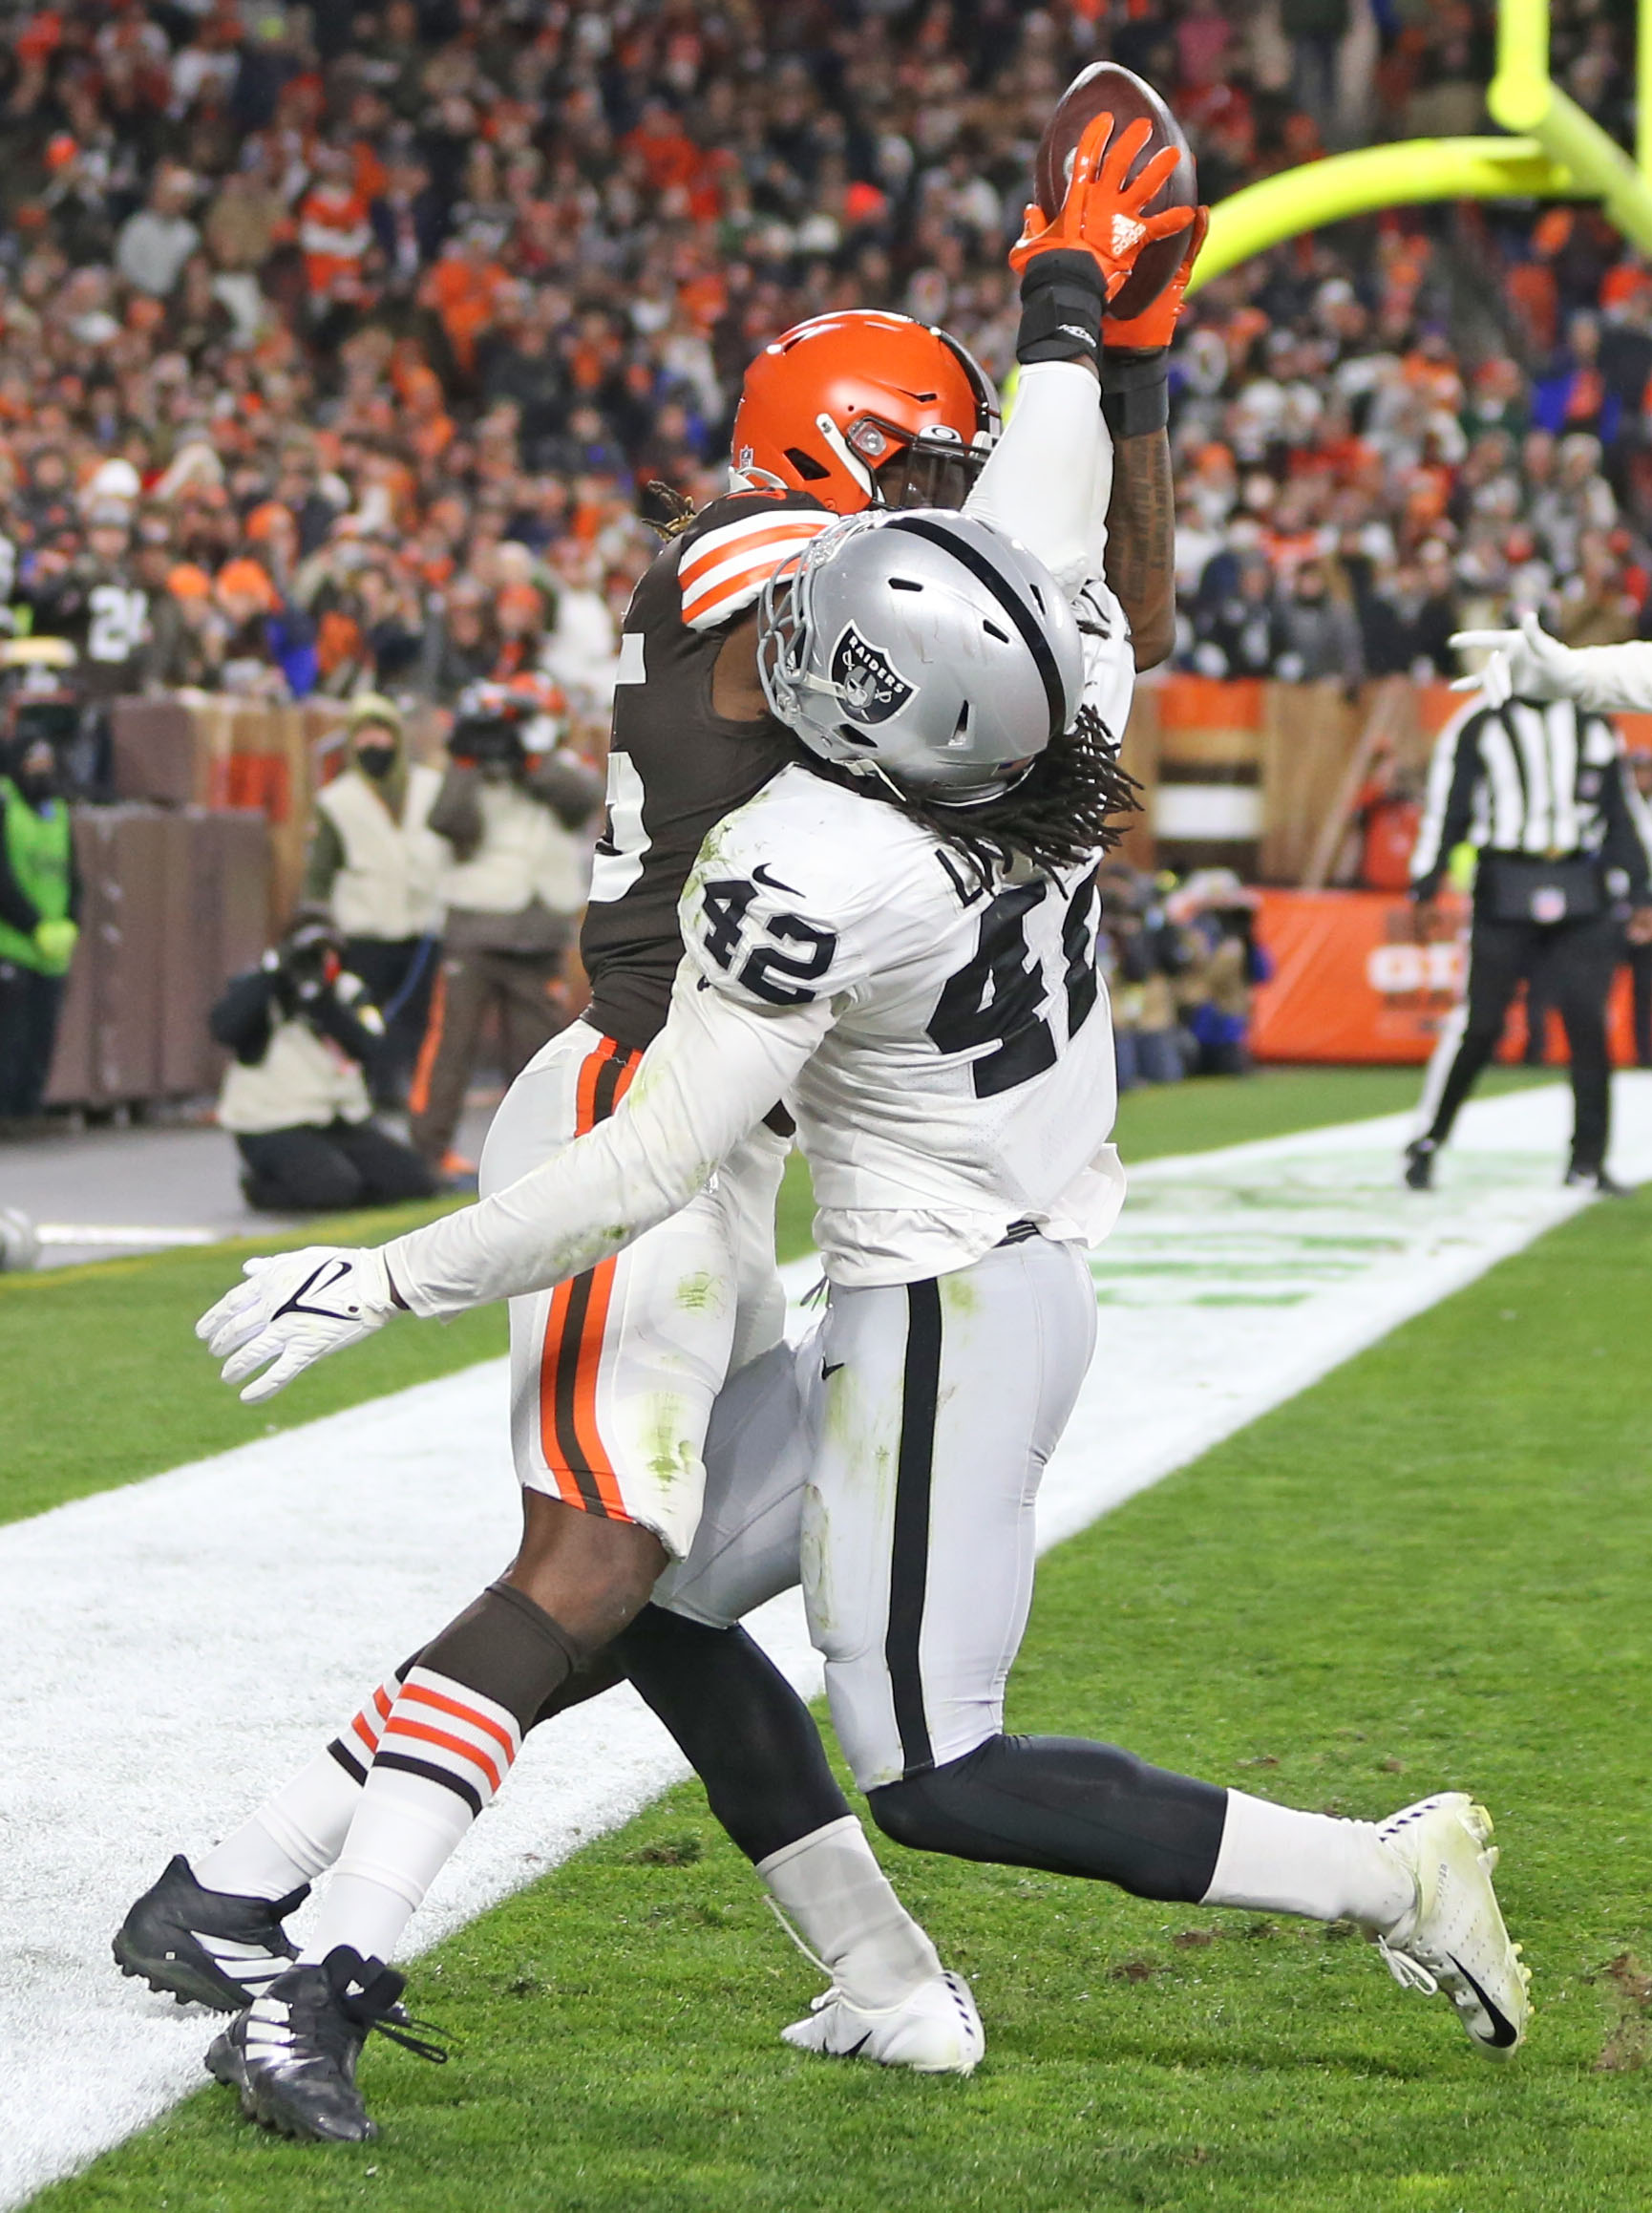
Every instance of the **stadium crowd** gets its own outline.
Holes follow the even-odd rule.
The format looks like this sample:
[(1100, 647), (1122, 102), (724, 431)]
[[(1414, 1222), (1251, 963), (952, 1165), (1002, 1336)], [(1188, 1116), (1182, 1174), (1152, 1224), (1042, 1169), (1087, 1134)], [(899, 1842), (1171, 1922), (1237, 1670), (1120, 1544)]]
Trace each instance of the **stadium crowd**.
[[(36, 628), (70, 631), (108, 685), (349, 694), (368, 687), (451, 703), (472, 679), (542, 668), (600, 721), (611, 674), (613, 618), (651, 544), (636, 517), (656, 479), (697, 498), (715, 486), (742, 365), (764, 340), (815, 309), (889, 305), (953, 327), (1001, 379), (1010, 368), (1015, 307), (1006, 264), (1042, 121), (1072, 71), (1107, 52), (1166, 85), (1197, 145), (1206, 197), (1357, 138), (1475, 126), (1490, 59), (1484, 0), (1070, 0), (821, 4), (418, 0), (321, 10), (239, 0), (50, 0), (10, 15), (0, 74), (0, 595)], [(1646, 601), (1652, 497), (1641, 399), (1652, 358), (1652, 278), (1591, 215), (1556, 210), (1538, 220), (1408, 211), (1284, 248), (1211, 286), (1191, 312), (1177, 370), (1184, 662), (1213, 672), (1345, 677), (1439, 662), (1451, 628), (1513, 598), (1538, 604), (1572, 641), (1633, 634)], [(1624, 9), (1557, 0), (1557, 68), (1588, 106), (1622, 122)], [(1466, 356), (1451, 305), (1469, 223), (1499, 346)]]

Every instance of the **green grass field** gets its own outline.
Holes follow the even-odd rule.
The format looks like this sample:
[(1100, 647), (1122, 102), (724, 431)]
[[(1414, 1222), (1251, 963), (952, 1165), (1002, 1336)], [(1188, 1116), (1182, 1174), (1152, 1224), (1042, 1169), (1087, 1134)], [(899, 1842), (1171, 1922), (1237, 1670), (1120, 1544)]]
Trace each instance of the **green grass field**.
[[(975, 1986), (989, 2031), (988, 2059), (966, 2084), (824, 2065), (791, 2053), (774, 2036), (819, 1985), (775, 1929), (748, 1871), (688, 1784), (420, 1962), (411, 1996), (457, 2041), (445, 2070), (376, 2049), (363, 2072), (385, 2139), (360, 2149), (294, 2148), (261, 2137), (212, 2090), (34, 2203), (44, 2213), (167, 2206), (194, 2213), (328, 2213), (377, 2202), (406, 2213), (890, 2213), (1219, 2207), (1226, 2213), (1640, 2213), (1652, 2202), (1652, 1854), (1648, 1841), (1652, 1392), (1651, 1196), (1588, 1212), (1048, 1557), (1010, 1699), (1010, 1726), (1107, 1735), (1169, 1764), (1300, 1804), (1373, 1817), (1446, 1783), (1475, 1788), (1498, 1817), (1507, 1910), (1534, 1966), (1538, 2011), (1528, 2050), (1503, 2070), (1472, 2053), (1447, 2006), (1400, 1992), (1366, 1947), (1343, 1930), (1141, 1904), (1096, 1886), (887, 1853), (904, 1893)], [(156, 1317), (200, 1291), (178, 1259), (6, 1289), (0, 1345), (21, 1310), (75, 1314), (83, 1294)], [(1289, 1075), (1205, 1095), (1225, 1141), (1362, 1111), (1309, 1112), (1329, 1077)], [(91, 1383), (85, 1348), (41, 1335), (34, 1357), (59, 1361), (59, 1399), (41, 1404), (66, 1457)], [(181, 1451), (211, 1450), (192, 1411)], [(158, 1392), (174, 1349), (155, 1336)], [(74, 1357), (76, 1402), (64, 1405), (62, 1369)]]
[[(194, 1321), (233, 1281), (245, 1256), (310, 1242), (380, 1242), (439, 1210), (415, 1207), (325, 1221), (303, 1232), (0, 1278), (0, 1522), (167, 1469), (503, 1352), (506, 1342), (503, 1310), (483, 1310), (442, 1327), (390, 1329), (343, 1361), (326, 1364), (254, 1415), (218, 1384), (214, 1367), (191, 1335)], [(1406, 1108), (1415, 1097), (1419, 1075), (1408, 1069), (1269, 1070), (1242, 1083), (1201, 1083), (1133, 1093), (1122, 1101), (1118, 1137), (1128, 1160), (1210, 1147)], [(782, 1198), (777, 1234), (782, 1259), (809, 1249), (812, 1207), (806, 1172), (794, 1155)], [(1498, 1072), (1494, 1086), (1525, 1081), (1521, 1072)]]

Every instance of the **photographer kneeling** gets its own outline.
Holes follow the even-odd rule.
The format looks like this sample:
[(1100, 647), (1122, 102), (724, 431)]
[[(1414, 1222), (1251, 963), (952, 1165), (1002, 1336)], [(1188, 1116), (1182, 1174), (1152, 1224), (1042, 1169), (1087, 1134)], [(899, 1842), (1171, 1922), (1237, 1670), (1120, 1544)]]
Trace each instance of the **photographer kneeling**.
[(266, 952), (259, 968), (233, 980), (211, 1011), (210, 1033), (236, 1055), (221, 1088), (217, 1120), (234, 1136), (245, 1166), (242, 1188), (252, 1207), (274, 1212), (316, 1211), (393, 1202), (431, 1196), (435, 1181), (417, 1154), (373, 1123), (365, 1071), (375, 1072), (388, 1049), (384, 1024), (359, 978), (342, 969), (340, 936), (329, 920), (307, 913), (297, 918), (278, 947)]

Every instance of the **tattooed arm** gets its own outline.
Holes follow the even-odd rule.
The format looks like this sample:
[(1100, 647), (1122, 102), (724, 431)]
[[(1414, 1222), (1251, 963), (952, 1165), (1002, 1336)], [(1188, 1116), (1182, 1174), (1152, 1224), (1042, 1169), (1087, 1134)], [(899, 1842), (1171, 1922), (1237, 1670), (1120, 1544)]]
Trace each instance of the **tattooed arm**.
[(1112, 486), (1107, 514), (1106, 579), (1131, 624), (1137, 670), (1153, 668), (1169, 657), (1175, 638), (1175, 507), (1168, 433), (1156, 430), (1115, 440)]
[(1107, 580), (1132, 625), (1136, 670), (1152, 669), (1169, 657), (1175, 638), (1175, 508), (1169, 439), (1169, 354), (1188, 286), (1208, 228), (1209, 210), (1200, 206), (1188, 232), (1186, 252), (1173, 281), (1144, 311), (1126, 321), (1111, 316), (1104, 325), (1100, 368), (1104, 413), (1114, 445), (1114, 472), (1108, 515)]

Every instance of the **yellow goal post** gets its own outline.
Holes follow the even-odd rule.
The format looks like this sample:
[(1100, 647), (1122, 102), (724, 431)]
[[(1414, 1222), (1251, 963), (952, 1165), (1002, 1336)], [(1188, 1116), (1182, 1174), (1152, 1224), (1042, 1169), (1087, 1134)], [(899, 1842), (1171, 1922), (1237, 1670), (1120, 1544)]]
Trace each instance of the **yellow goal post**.
[(1549, 0), (1500, 0), (1496, 72), (1486, 97), (1492, 118), (1513, 136), (1420, 139), (1367, 148), (1300, 165), (1243, 188), (1213, 208), (1210, 235), (1189, 289), (1194, 291), (1257, 253), (1311, 229), (1388, 206), (1461, 199), (1597, 199), (1630, 242), (1652, 254), (1652, 0), (1640, 0), (1637, 50), (1638, 159), (1631, 159), (1550, 76)]

